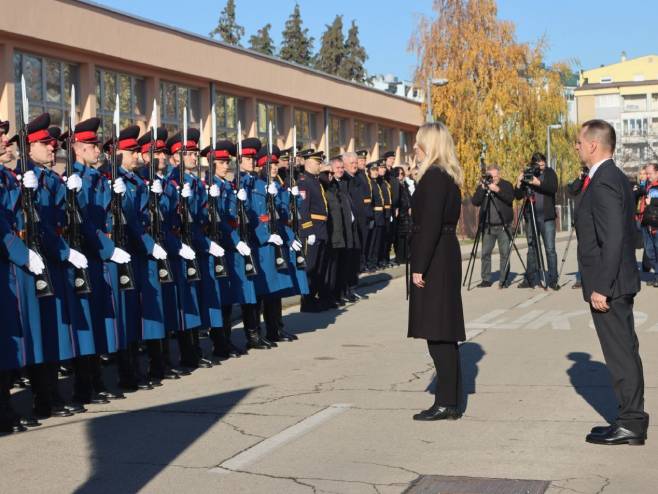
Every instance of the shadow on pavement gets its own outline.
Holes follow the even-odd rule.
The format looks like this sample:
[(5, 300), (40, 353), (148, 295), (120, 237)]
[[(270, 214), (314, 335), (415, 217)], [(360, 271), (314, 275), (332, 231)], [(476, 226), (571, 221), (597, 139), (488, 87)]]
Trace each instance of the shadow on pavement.
[(604, 419), (611, 423), (616, 417), (617, 402), (610, 383), (610, 376), (607, 368), (604, 363), (591, 360), (591, 354), (584, 352), (571, 352), (566, 357), (574, 363), (567, 371), (569, 377), (572, 385), (577, 393)]
[[(478, 364), (482, 359), (486, 353), (480, 344), (466, 341), (460, 345), (461, 380), (462, 384), (462, 394), (460, 406), (462, 413), (466, 411), (468, 404), (469, 395), (476, 393), (476, 381), (479, 371)], [(426, 388), (426, 392), (434, 394), (437, 384), (437, 377), (435, 373), (432, 379)]]
[(149, 482), (219, 421), (233, 408), (251, 392), (251, 387), (200, 398), (172, 403), (139, 410), (108, 415), (91, 420), (87, 425), (87, 439), (91, 446), (91, 472), (86, 482), (74, 491), (79, 494), (129, 492), (139, 492)]

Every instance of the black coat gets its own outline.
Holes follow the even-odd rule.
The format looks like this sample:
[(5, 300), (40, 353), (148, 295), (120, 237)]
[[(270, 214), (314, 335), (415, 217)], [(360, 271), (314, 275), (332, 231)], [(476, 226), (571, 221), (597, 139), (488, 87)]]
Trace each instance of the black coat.
[(341, 206), (343, 213), (343, 219), (345, 234), (346, 248), (351, 249), (360, 249), (361, 245), (359, 233), (358, 208), (354, 202), (350, 193), (350, 181), (344, 178), (349, 176), (345, 173), (340, 180), (333, 180), (338, 183), (339, 191), (338, 196), (340, 200)]
[[(514, 218), (513, 207), (513, 202), (515, 197), (513, 185), (508, 181), (501, 179), (498, 185), (500, 189), (497, 193), (492, 192), (491, 197), (498, 209), (491, 205), (489, 207), (489, 224), (498, 225), (504, 224), (508, 225), (512, 223)], [(486, 196), (486, 191), (479, 185), (471, 200), (472, 204), (476, 206), (482, 206)], [(483, 209), (481, 208), (479, 214), (480, 222), (482, 219)], [(502, 223), (497, 211), (499, 211), (503, 221)]]
[(442, 231), (446, 225), (456, 227), (459, 220), (461, 207), (461, 193), (459, 188), (448, 174), (438, 167), (430, 167), (417, 185), (412, 201), (411, 268), (411, 273), (422, 273), (426, 284), (424, 288), (419, 288), (412, 284), (410, 292), (408, 336), (433, 341), (465, 341), (465, 331), (461, 293), (461, 252), (456, 234)]
[(629, 181), (612, 159), (602, 163), (595, 173), (589, 185), (580, 195), (580, 200), (575, 213), (575, 224), (578, 241), (577, 253), (579, 270), (582, 277), (582, 288), (585, 301), (589, 301), (593, 291), (614, 298), (624, 295), (633, 295), (640, 291), (640, 278), (636, 263), (634, 242), (635, 230), (634, 214), (635, 206), (633, 193)]
[(399, 235), (407, 235), (411, 230), (411, 213), (410, 215), (412, 197), (409, 191), (407, 183), (400, 183), (398, 188), (399, 192), (398, 207), (398, 216), (396, 221), (397, 227), (397, 231)]
[[(530, 189), (536, 194), (543, 194), (544, 207), (543, 216), (544, 221), (552, 220), (556, 220), (555, 197), (558, 187), (558, 179), (555, 171), (551, 168), (545, 167), (541, 177), (539, 179), (541, 183), (539, 187), (530, 186)], [(519, 188), (515, 188), (515, 197), (518, 199), (522, 199), (524, 195), (523, 187)], [(528, 213), (529, 208), (527, 205), (525, 213)]]

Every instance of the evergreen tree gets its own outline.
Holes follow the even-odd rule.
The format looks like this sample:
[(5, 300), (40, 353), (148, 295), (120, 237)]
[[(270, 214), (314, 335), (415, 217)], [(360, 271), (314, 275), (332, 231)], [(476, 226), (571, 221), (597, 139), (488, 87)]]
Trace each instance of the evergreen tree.
[(349, 30), (345, 44), (344, 57), (338, 74), (343, 78), (365, 84), (367, 76), (364, 64), (368, 57), (365, 48), (360, 43), (356, 22), (353, 19)]
[(219, 35), (223, 41), (231, 45), (240, 45), (240, 41), (245, 32), (244, 28), (236, 23), (235, 10), (235, 0), (227, 0), (227, 3), (218, 20), (218, 24), (213, 31), (208, 34), (212, 39), (217, 35)]
[(345, 55), (345, 46), (343, 32), (342, 33), (343, 24), (341, 15), (337, 15), (331, 25), (327, 25), (321, 41), (321, 47), (315, 59), (314, 67), (331, 75), (338, 75), (342, 63)]
[(262, 28), (258, 30), (256, 34), (251, 36), (249, 41), (251, 49), (258, 52), (268, 55), (274, 55), (275, 48), (274, 43), (270, 35), (271, 24), (269, 23)]
[(284, 30), (282, 33), (282, 41), (279, 53), (281, 59), (308, 66), (312, 63), (313, 38), (308, 35), (308, 29), (302, 27), (300, 8), (297, 3), (294, 9), (285, 24)]

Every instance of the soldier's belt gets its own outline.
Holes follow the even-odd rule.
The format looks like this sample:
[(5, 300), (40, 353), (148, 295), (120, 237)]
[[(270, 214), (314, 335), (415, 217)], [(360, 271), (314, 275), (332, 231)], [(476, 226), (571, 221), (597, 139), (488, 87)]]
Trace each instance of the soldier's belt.
[(311, 221), (307, 221), (309, 222), (302, 223), (301, 227), (303, 228), (301, 229), (307, 229), (312, 227), (313, 226), (313, 222)]
[(384, 205), (384, 209), (391, 209), (391, 206), (390, 205), (386, 205), (385, 207)]
[(312, 214), (310, 215), (312, 220), (323, 221), (327, 221), (327, 216), (325, 215), (316, 214)]
[(379, 212), (384, 210), (384, 208), (382, 207), (377, 207), (377, 206), (373, 208), (374, 211)]
[(372, 201), (372, 199), (368, 198), (364, 199), (363, 198), (363, 203), (366, 204), (370, 204)]

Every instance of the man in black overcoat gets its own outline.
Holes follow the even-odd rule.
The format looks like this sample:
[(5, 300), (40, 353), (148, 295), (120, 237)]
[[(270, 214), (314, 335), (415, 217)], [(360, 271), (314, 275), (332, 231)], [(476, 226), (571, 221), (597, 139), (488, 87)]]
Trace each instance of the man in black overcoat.
[(590, 170), (582, 185), (578, 207), (575, 213), (575, 224), (578, 240), (578, 264), (582, 279), (582, 289), (585, 301), (590, 304), (592, 316), (619, 405), (618, 418), (609, 426), (593, 428), (586, 439), (589, 443), (610, 445), (623, 444), (644, 445), (650, 416), (644, 410), (644, 380), (638, 340), (634, 327), (633, 304), (635, 295), (640, 289), (640, 279), (635, 257), (634, 240), (635, 231), (634, 216), (635, 203), (630, 183), (612, 159), (616, 142), (615, 129), (603, 120), (590, 120), (581, 127), (576, 145), (581, 161)]

